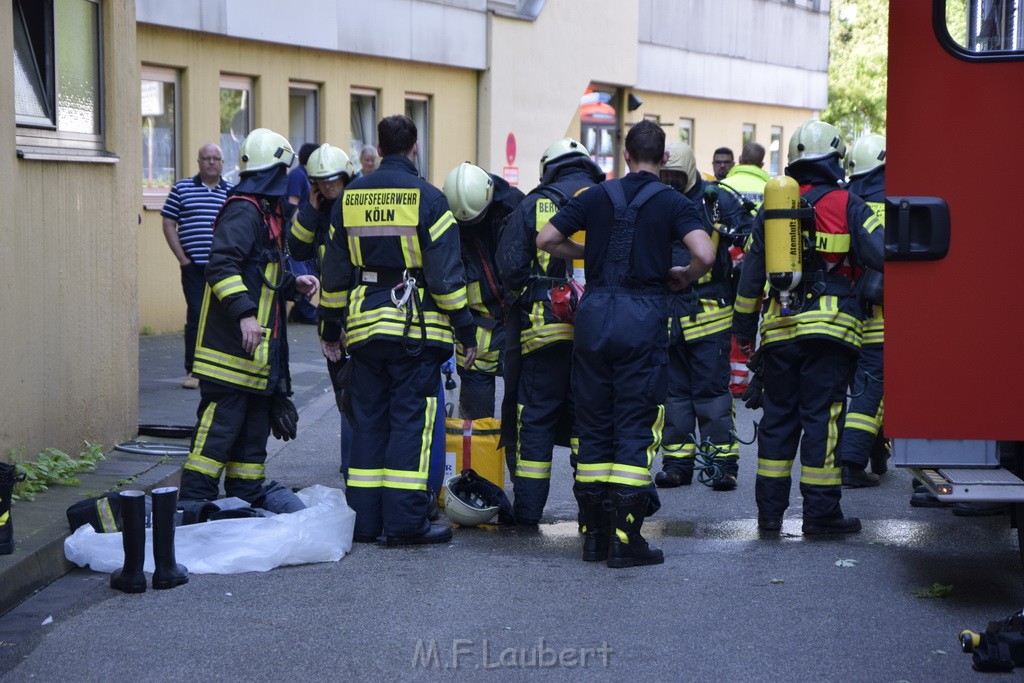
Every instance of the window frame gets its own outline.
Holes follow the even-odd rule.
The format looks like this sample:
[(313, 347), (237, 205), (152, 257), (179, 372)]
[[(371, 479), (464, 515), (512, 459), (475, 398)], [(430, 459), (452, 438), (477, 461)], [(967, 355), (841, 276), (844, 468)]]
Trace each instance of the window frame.
[(167, 186), (142, 186), (143, 208), (149, 210), (157, 210), (161, 209), (166, 198), (175, 181), (183, 176), (184, 167), (181, 141), (182, 137), (181, 102), (181, 70), (173, 68), (146, 64), (142, 64), (140, 68), (140, 89), (142, 81), (151, 81), (173, 84), (173, 104), (174, 110), (173, 133), (173, 140), (174, 148), (172, 161), (174, 165), (171, 184)]
[(784, 137), (784, 127), (772, 125), (770, 129), (770, 137), (768, 150), (769, 154), (768, 164), (769, 168), (768, 173), (772, 176), (776, 176), (782, 174), (782, 148)]
[[(693, 118), (687, 117), (679, 117), (678, 122), (679, 132), (678, 136), (680, 141), (689, 145), (692, 149), (694, 145), (695, 129), (695, 122)], [(687, 134), (688, 139), (684, 141), (683, 137), (684, 130)]]
[[(413, 120), (417, 127), (419, 152), (416, 161), (418, 173), (430, 183), (429, 171), (431, 158), (431, 110), (432, 100), (430, 95), (406, 92), (404, 97), (406, 114)], [(417, 118), (415, 107), (422, 107), (422, 121)]]
[[(239, 180), (238, 150), (245, 139), (256, 127), (255, 97), (256, 81), (255, 77), (238, 74), (220, 73), (218, 81), (218, 101), (223, 90), (237, 90), (247, 92), (246, 121), (247, 129), (244, 136), (234, 145), (227, 145), (224, 140), (224, 136), (228, 131), (221, 130), (218, 123), (218, 143), (222, 150), (225, 166), (221, 177), (229, 182), (237, 184)], [(233, 168), (229, 168), (228, 164), (232, 164)], [(218, 109), (218, 118), (221, 113)]]
[[(353, 87), (350, 91), (350, 123), (349, 127), (350, 141), (350, 157), (358, 168), (358, 161), (362, 151), (362, 147), (368, 144), (378, 147), (376, 124), (379, 120), (378, 108), (380, 94), (378, 90), (369, 88)], [(356, 142), (355, 131), (352, 125), (352, 108), (356, 102), (356, 98), (365, 98), (372, 101), (372, 116), (368, 127), (365, 120), (361, 120), (362, 127), (366, 129), (364, 133), (369, 133), (369, 139), (360, 141), (357, 146)], [(361, 111), (361, 118), (366, 118)]]
[[(78, 161), (108, 163), (116, 163), (119, 157), (105, 149), (106, 115), (106, 59), (104, 25), (104, 5), (102, 0), (77, 0), (93, 5), (95, 13), (96, 83), (95, 96), (97, 133), (85, 133), (60, 130), (60, 114), (61, 110), (59, 60), (60, 43), (57, 33), (57, 0), (40, 0), (47, 3), (49, 10), (47, 33), (48, 43), (45, 47), (47, 75), (53, 83), (46, 84), (50, 90), (47, 94), (52, 100), (49, 122), (20, 120), (15, 113), (15, 144), (18, 158), (55, 161)], [(23, 0), (13, 0), (19, 3)]]
[[(316, 143), (320, 142), (321, 102), (320, 85), (316, 83), (299, 81), (289, 81), (288, 87), (289, 105), (289, 140), (296, 152), (307, 142)], [(304, 135), (302, 140), (295, 136), (295, 132), (292, 128), (293, 123), (291, 105), (292, 97), (303, 97), (303, 119)], [(311, 133), (312, 137), (308, 138)]]

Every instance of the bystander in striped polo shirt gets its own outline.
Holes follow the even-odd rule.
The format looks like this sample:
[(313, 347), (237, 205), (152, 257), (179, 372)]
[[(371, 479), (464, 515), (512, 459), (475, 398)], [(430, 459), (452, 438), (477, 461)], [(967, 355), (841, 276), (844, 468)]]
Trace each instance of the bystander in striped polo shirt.
[(209, 188), (201, 181), (200, 175), (182, 179), (173, 186), (161, 211), (162, 216), (176, 221), (179, 240), (182, 248), (192, 261), (198, 265), (204, 265), (208, 262), (213, 236), (212, 224), (233, 185), (222, 179), (215, 188)]

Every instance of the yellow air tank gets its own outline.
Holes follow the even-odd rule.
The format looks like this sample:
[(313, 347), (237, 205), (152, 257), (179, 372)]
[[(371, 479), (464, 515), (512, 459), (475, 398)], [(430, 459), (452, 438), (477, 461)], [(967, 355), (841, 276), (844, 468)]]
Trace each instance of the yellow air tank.
[(802, 273), (802, 259), (801, 226), (797, 212), (800, 207), (800, 196), (799, 185), (793, 178), (786, 176), (775, 176), (767, 182), (764, 193), (765, 223), (765, 264), (767, 279), (770, 286), (778, 291), (782, 315), (790, 315), (792, 311), (790, 304), (793, 290), (800, 284)]

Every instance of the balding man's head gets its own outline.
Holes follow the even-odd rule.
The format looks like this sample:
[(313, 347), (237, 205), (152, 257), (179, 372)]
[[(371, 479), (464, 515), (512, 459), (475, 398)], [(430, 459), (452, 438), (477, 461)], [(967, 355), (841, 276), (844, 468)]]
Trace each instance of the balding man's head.
[(757, 142), (749, 142), (743, 146), (739, 159), (739, 164), (744, 165), (751, 165), (759, 167), (763, 166), (765, 154), (765, 148)]

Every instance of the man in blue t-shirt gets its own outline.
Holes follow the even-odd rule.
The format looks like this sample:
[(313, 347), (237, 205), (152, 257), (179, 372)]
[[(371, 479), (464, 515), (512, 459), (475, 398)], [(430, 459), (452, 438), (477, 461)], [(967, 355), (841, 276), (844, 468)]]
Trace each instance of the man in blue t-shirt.
[[(642, 521), (660, 507), (650, 472), (652, 458), (659, 448), (668, 386), (669, 291), (683, 289), (706, 273), (714, 262), (715, 251), (692, 201), (659, 181), (659, 170), (665, 159), (665, 133), (657, 124), (644, 120), (632, 127), (626, 137), (624, 157), (630, 172), (620, 180), (605, 181), (578, 194), (543, 227), (537, 237), (537, 246), (556, 258), (585, 260), (586, 289), (575, 314), (574, 350), (571, 374), (575, 400), (579, 451), (574, 487), (584, 526), (583, 561), (603, 561), (615, 568), (663, 563), (663, 553), (640, 536)], [(680, 240), (691, 253), (690, 266), (671, 266), (672, 244)], [(587, 231), (585, 247), (569, 238), (580, 229)], [(609, 521), (606, 505), (613, 510)]]
[(220, 146), (207, 142), (198, 152), (199, 174), (179, 180), (172, 188), (161, 212), (164, 236), (181, 269), (181, 281), (187, 309), (184, 332), (185, 342), (185, 368), (187, 375), (182, 384), (182, 388), (197, 389), (200, 381), (192, 375), (194, 351), (205, 282), (204, 273), (213, 239), (212, 225), (233, 185), (222, 179), (223, 155)]

